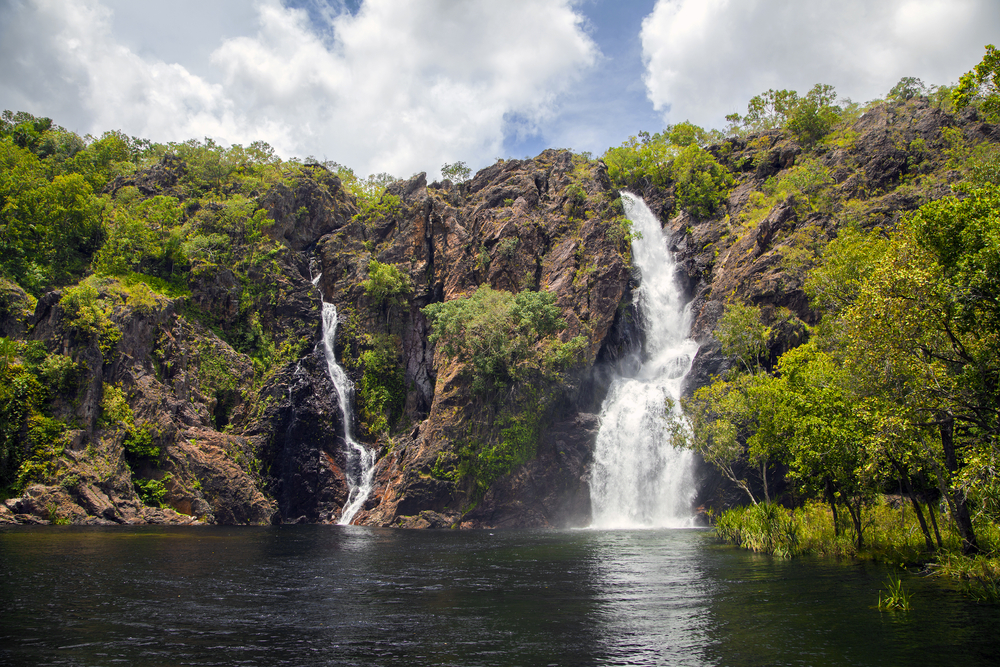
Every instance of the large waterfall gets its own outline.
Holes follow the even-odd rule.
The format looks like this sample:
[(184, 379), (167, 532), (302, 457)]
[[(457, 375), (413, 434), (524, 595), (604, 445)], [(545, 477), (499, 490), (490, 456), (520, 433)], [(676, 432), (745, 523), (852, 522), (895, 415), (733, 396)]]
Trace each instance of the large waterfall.
[(603, 405), (591, 478), (592, 528), (684, 527), (692, 524), (692, 503), (695, 493), (693, 477), (693, 457), (690, 451), (674, 448), (670, 443), (668, 419), (683, 420), (679, 403), (683, 380), (689, 370), (698, 347), (689, 337), (690, 315), (674, 277), (675, 264), (666, 244), (660, 223), (641, 199), (625, 192), (621, 194), (626, 214), (642, 237), (632, 242), (633, 259), (641, 274), (638, 302), (642, 315), (646, 341), (644, 361), (635, 376), (615, 378)]
[(344, 471), (348, 482), (349, 493), (338, 522), (341, 525), (348, 525), (367, 499), (372, 489), (375, 464), (375, 451), (368, 449), (353, 438), (352, 418), (353, 386), (343, 369), (336, 361), (334, 349), (337, 321), (337, 312), (335, 304), (324, 302), (322, 314), (322, 342), (329, 375), (336, 389), (342, 412), (348, 469)]

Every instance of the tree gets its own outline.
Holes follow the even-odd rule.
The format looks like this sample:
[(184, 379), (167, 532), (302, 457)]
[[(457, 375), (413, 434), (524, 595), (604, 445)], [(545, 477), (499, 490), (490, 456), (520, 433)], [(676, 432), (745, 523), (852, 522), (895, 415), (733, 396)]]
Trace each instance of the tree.
[(911, 99), (915, 97), (926, 95), (927, 88), (921, 79), (914, 77), (902, 77), (890, 90), (887, 97), (892, 101), (903, 102)]
[[(744, 127), (751, 131), (760, 131), (783, 126), (787, 121), (790, 113), (799, 100), (797, 92), (790, 90), (778, 90), (771, 89), (754, 97), (749, 101), (746, 115), (742, 119)], [(730, 120), (736, 121), (740, 119), (735, 113)]]
[(441, 171), (442, 177), (457, 183), (465, 182), (470, 178), (471, 170), (464, 161), (458, 161), (452, 164), (446, 163), (442, 166)]
[(671, 425), (672, 440), (675, 445), (692, 449), (744, 492), (754, 505), (759, 504), (750, 475), (758, 475), (765, 503), (770, 501), (768, 474), (769, 465), (781, 459), (783, 446), (779, 437), (775, 437), (773, 409), (781, 405), (775, 399), (775, 378), (765, 372), (737, 375), (730, 379), (716, 379), (712, 384), (698, 389), (691, 398), (683, 400), (683, 406), (690, 428), (676, 422)]
[(709, 153), (694, 143), (680, 150), (670, 166), (670, 174), (676, 183), (676, 189), (678, 205), (696, 217), (707, 217), (713, 214), (728, 195), (728, 188), (733, 184), (734, 180), (730, 172), (724, 167)]
[(857, 414), (853, 379), (838, 360), (820, 348), (814, 339), (782, 355), (777, 368), (779, 378), (774, 389), (775, 404), (762, 406), (774, 413), (773, 433), (783, 441), (786, 449), (790, 481), (796, 482), (802, 492), (826, 496), (832, 508), (835, 526), (838, 502), (845, 506), (854, 526), (857, 549), (864, 548), (863, 509), (874, 497), (864, 440), (864, 429)]
[(812, 145), (828, 133), (839, 117), (840, 107), (833, 104), (836, 94), (834, 87), (826, 84), (816, 84), (805, 97), (799, 99), (792, 107), (788, 116), (787, 127), (796, 137), (799, 142), (807, 146)]
[(963, 551), (970, 553), (979, 550), (968, 506), (969, 491), (992, 477), (990, 464), (976, 468), (1000, 454), (1000, 345), (996, 333), (1000, 324), (1000, 186), (988, 185), (970, 189), (964, 198), (948, 197), (922, 206), (897, 233), (872, 278), (864, 286), (856, 303), (845, 312), (851, 362), (857, 366), (855, 377), (869, 395), (881, 395), (897, 404), (912, 426), (935, 436), (933, 443), (925, 451), (963, 540)]
[(986, 46), (986, 54), (980, 63), (972, 70), (964, 74), (960, 79), (959, 84), (952, 93), (952, 99), (957, 109), (962, 109), (972, 104), (978, 104), (987, 119), (994, 123), (1000, 121), (1000, 50), (991, 44)]
[(721, 344), (723, 353), (727, 356), (736, 358), (743, 367), (744, 372), (757, 372), (762, 370), (760, 361), (767, 351), (767, 344), (771, 330), (762, 322), (760, 308), (753, 306), (746, 306), (736, 303), (727, 304), (725, 310), (717, 325), (715, 333)]
[(468, 364), (474, 391), (482, 395), (501, 391), (526, 378), (534, 371), (545, 372), (549, 363), (560, 359), (562, 348), (569, 346), (578, 351), (585, 339), (579, 337), (568, 343), (561, 343), (552, 336), (565, 324), (552, 292), (521, 291), (517, 295), (482, 284), (472, 295), (426, 306), (423, 310), (434, 329), (429, 339), (445, 356)]

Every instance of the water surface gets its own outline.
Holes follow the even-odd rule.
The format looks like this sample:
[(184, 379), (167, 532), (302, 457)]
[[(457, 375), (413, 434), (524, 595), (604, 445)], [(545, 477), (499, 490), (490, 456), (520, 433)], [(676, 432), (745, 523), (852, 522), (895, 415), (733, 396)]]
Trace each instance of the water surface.
[(347, 526), (287, 526), (271, 528), (98, 528), (41, 527), (0, 530), (0, 665), (627, 665), (992, 665), (1000, 627), (999, 609), (970, 602), (942, 583), (911, 575), (904, 580), (915, 596), (910, 613), (879, 613), (875, 604), (886, 574), (883, 568), (809, 559), (781, 561), (718, 545), (711, 533), (697, 530), (625, 531), (408, 531)]

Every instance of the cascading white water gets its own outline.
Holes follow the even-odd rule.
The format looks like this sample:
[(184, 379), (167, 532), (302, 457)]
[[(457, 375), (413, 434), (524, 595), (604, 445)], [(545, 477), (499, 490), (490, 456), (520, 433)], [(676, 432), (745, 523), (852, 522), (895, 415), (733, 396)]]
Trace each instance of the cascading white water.
[(695, 493), (692, 452), (670, 445), (668, 416), (683, 420), (679, 402), (683, 381), (691, 366), (699, 345), (689, 338), (690, 315), (674, 277), (675, 264), (666, 244), (660, 224), (641, 198), (623, 192), (621, 196), (627, 217), (643, 238), (632, 241), (633, 261), (642, 273), (637, 302), (642, 313), (646, 339), (645, 360), (634, 377), (615, 378), (603, 405), (591, 476), (592, 528), (629, 528), (684, 527), (692, 525), (692, 503)]
[(353, 386), (343, 369), (336, 361), (334, 349), (337, 321), (337, 311), (334, 304), (323, 302), (322, 321), (322, 343), (329, 375), (336, 389), (342, 413), (347, 460), (347, 469), (345, 473), (348, 482), (349, 492), (338, 525), (348, 525), (367, 499), (372, 489), (375, 466), (375, 451), (368, 449), (353, 438), (352, 418)]

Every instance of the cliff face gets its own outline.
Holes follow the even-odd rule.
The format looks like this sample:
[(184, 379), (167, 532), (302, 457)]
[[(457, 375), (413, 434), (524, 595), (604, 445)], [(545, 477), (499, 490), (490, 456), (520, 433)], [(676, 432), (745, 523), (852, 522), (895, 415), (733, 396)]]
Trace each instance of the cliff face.
[[(586, 478), (596, 407), (592, 379), (594, 366), (628, 292), (630, 272), (619, 241), (608, 236), (616, 199), (601, 165), (580, 160), (567, 152), (547, 151), (534, 160), (505, 162), (484, 170), (467, 184), (427, 183), (422, 175), (389, 189), (403, 200), (401, 213), (367, 228), (356, 222), (321, 240), (316, 251), (323, 276), (319, 285), (341, 313), (360, 315), (361, 330), (378, 331), (380, 313), (360, 287), (370, 259), (404, 268), (412, 284), (411, 299), (394, 314), (400, 341), (399, 358), (405, 371), (406, 419), (413, 427), (383, 442), (374, 491), (356, 521), (373, 525), (442, 526), (460, 523), (465, 526), (496, 525), (547, 526), (585, 523), (590, 517)], [(462, 367), (436, 354), (427, 340), (428, 324), (420, 309), (428, 304), (469, 294), (480, 284), (515, 293), (525, 289), (553, 291), (566, 324), (560, 338), (587, 337), (586, 351), (566, 382), (555, 388), (536, 459), (497, 481), (471, 514), (465, 513), (474, 500), (461, 481), (439, 473), (437, 464), (455, 455), (461, 442), (484, 416), (473, 399)], [(343, 353), (352, 354), (350, 342)]]
[[(67, 445), (50, 452), (50, 470), (0, 511), (3, 520), (77, 522), (187, 522), (250, 523), (338, 521), (348, 490), (342, 415), (322, 352), (320, 312), (324, 299), (338, 307), (337, 355), (357, 385), (366, 369), (360, 358), (376, 336), (390, 333), (405, 388), (402, 407), (387, 432), (371, 433), (360, 427), (356, 436), (379, 450), (375, 489), (355, 522), (376, 525), (558, 525), (586, 523), (589, 513), (586, 474), (602, 383), (598, 369), (621, 352), (630, 281), (627, 241), (607, 230), (621, 221), (603, 166), (562, 151), (547, 151), (534, 160), (498, 163), (464, 184), (428, 183), (422, 175), (388, 188), (401, 204), (382, 215), (363, 217), (336, 177), (321, 167), (309, 168), (292, 183), (278, 183), (257, 200), (273, 221), (266, 233), (282, 244), (261, 282), (269, 283), (268, 295), (247, 312), (245, 278), (221, 265), (194, 265), (187, 280), (190, 294), (173, 298), (153, 294), (140, 304), (130, 287), (115, 279), (101, 279), (95, 298), (121, 339), (102, 349), (98, 335), (80, 336), (60, 292), (45, 295), (29, 317), (4, 319), (5, 333), (41, 342), (48, 352), (68, 354), (85, 373), (66, 397), (63, 415), (82, 426)], [(552, 291), (563, 319), (559, 339), (585, 338), (584, 352), (556, 385), (548, 386), (537, 458), (496, 480), (486, 496), (478, 498), (459, 476), (440, 474), (439, 461), (453, 456), (470, 429), (491, 428), (481, 402), (472, 398), (464, 366), (435, 354), (422, 306), (468, 294), (484, 284), (514, 293), (527, 289)], [(108, 185), (108, 192), (133, 185), (146, 197), (164, 193), (183, 198), (184, 163), (168, 158), (154, 168)], [(410, 283), (404, 301), (389, 308), (376, 302), (364, 289), (371, 259), (400, 269)], [(268, 336), (280, 361), (261, 377), (254, 358), (232, 347), (255, 336)], [(143, 503), (138, 493), (151, 482), (161, 487), (156, 508)], [(139, 431), (150, 434), (156, 455), (133, 446)], [(108, 419), (110, 398), (127, 404), (126, 414)]]
[[(339, 520), (349, 488), (341, 409), (322, 354), (321, 303), (328, 300), (339, 310), (336, 355), (360, 392), (352, 406), (358, 439), (377, 450), (374, 490), (354, 521), (367, 525), (418, 527), (526, 527), (587, 525), (591, 511), (587, 479), (600, 406), (616, 364), (643, 344), (630, 294), (635, 286), (617, 196), (602, 163), (552, 149), (531, 160), (498, 162), (463, 184), (427, 183), (423, 174), (389, 186), (382, 210), (366, 213), (332, 173), (317, 165), (252, 195), (273, 223), (264, 231), (280, 245), (245, 273), (209, 261), (192, 264), (185, 293), (169, 297), (122, 279), (91, 279), (86, 285), (45, 294), (36, 302), (13, 283), (0, 282), (0, 334), (16, 341), (44, 367), (70, 369), (49, 400), (51, 415), (73, 426), (59, 441), (31, 453), (32, 477), (21, 496), (0, 504), (0, 521), (113, 522), (330, 522)], [(728, 301), (760, 305), (772, 329), (771, 358), (803, 341), (818, 319), (803, 289), (806, 274), (841, 224), (891, 228), (906, 211), (948, 193), (957, 150), (1000, 139), (1000, 130), (971, 116), (950, 116), (919, 100), (876, 107), (817, 147), (801, 147), (780, 130), (732, 140), (708, 149), (737, 179), (716, 215), (701, 220), (676, 209), (673, 188), (630, 184), (662, 219), (694, 312), (693, 334), (701, 346), (687, 385), (689, 394), (729, 367), (712, 332)], [(472, 294), (480, 284), (514, 293), (527, 290), (552, 292), (563, 321), (557, 336), (565, 343), (580, 335), (586, 341), (573, 364), (535, 390), (532, 456), (479, 486), (457, 465), (471, 439), (499, 441), (506, 422), (472, 390), (468, 365), (436, 351), (422, 307)], [(167, 193), (184, 201), (184, 162), (169, 157), (157, 166), (108, 184), (108, 194), (130, 185), (146, 197)], [(375, 351), (398, 380), (388, 408), (365, 405)], [(405, 288), (389, 301), (366, 289), (374, 266), (392, 266), (405, 278)], [(728, 492), (709, 471), (704, 471), (703, 502), (724, 503)], [(192, 203), (184, 213), (193, 220), (203, 213)]]

